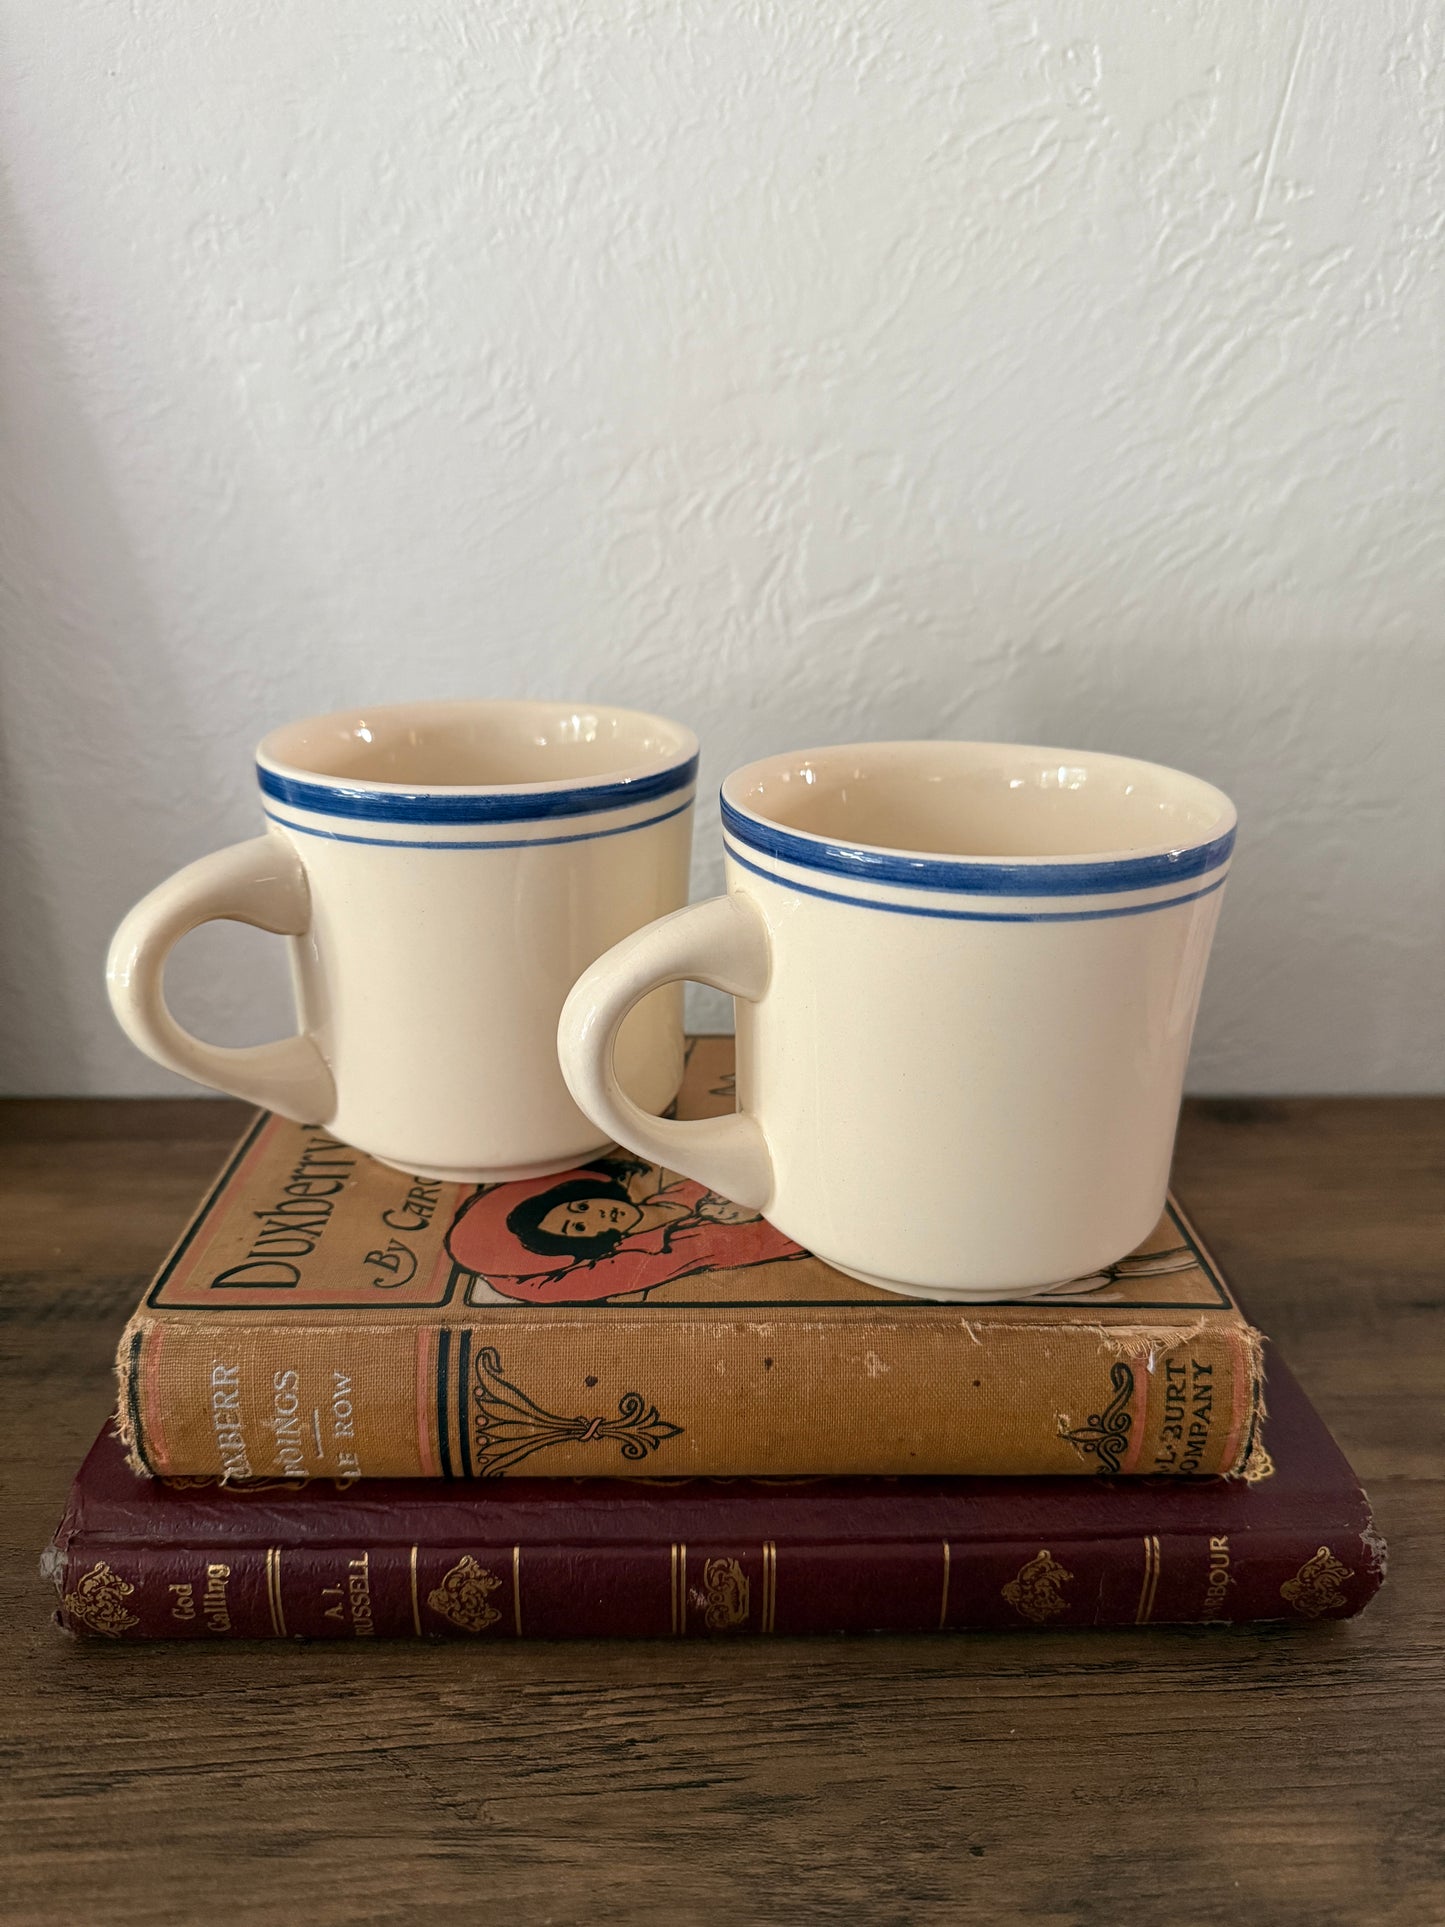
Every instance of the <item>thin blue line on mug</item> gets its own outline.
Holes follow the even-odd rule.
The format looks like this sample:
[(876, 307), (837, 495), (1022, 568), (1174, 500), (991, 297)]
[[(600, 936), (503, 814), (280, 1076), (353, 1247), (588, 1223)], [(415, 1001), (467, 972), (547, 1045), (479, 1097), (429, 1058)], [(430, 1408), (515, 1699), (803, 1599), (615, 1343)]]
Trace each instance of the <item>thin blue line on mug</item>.
[(457, 792), (362, 789), (338, 782), (301, 781), (258, 765), (257, 774), (262, 793), (278, 803), (318, 814), (367, 821), (436, 826), (537, 821), (594, 814), (658, 800), (694, 783), (699, 758), (695, 755), (680, 763), (643, 775), (576, 787), (559, 787), (526, 791)]
[(1208, 842), (1183, 849), (1143, 856), (1033, 863), (976, 860), (871, 849), (798, 835), (740, 812), (722, 798), (722, 828), (738, 842), (776, 860), (862, 882), (962, 894), (1035, 897), (1101, 895), (1148, 889), (1207, 875), (1228, 861), (1236, 839), (1234, 827)]
[(540, 848), (618, 836), (664, 823), (681, 814), (691, 806), (693, 799), (690, 795), (685, 801), (658, 815), (600, 830), (576, 832), (564, 835), (529, 838), (476, 840), (427, 840), (371, 837), (298, 824), (269, 810), (262, 811), (268, 820), (292, 832), (324, 840), (387, 849), (420, 849), (441, 851), (518, 850)]
[(1221, 889), (1228, 878), (1224, 876), (1198, 890), (1146, 903), (1085, 910), (1024, 912), (959, 910), (933, 906), (908, 904), (853, 896), (805, 884), (753, 864), (730, 845), (726, 846), (728, 856), (744, 869), (783, 888), (829, 902), (888, 913), (932, 919), (992, 923), (1059, 923), (1107, 920), (1147, 914), (1193, 903)]

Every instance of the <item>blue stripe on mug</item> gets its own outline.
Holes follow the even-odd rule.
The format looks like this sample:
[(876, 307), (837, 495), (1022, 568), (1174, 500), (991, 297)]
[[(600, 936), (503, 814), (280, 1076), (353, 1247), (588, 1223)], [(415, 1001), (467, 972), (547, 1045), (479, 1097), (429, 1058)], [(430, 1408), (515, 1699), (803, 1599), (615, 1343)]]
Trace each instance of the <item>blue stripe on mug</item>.
[(1225, 885), (1225, 876), (1194, 891), (1139, 904), (1066, 911), (975, 911), (858, 897), (805, 884), (752, 863), (737, 850), (725, 844), (726, 854), (743, 869), (780, 887), (824, 901), (891, 914), (939, 920), (985, 923), (1067, 923), (1112, 920), (1166, 910), (1210, 896)]
[(723, 797), (720, 811), (724, 830), (738, 842), (776, 860), (849, 879), (905, 888), (993, 896), (1046, 897), (1089, 896), (1150, 889), (1207, 875), (1228, 861), (1235, 842), (1235, 828), (1204, 844), (1148, 856), (1033, 863), (976, 860), (868, 849), (795, 834), (737, 811)]
[(561, 786), (524, 792), (502, 790), (482, 792), (356, 788), (343, 782), (302, 781), (257, 765), (261, 792), (271, 799), (295, 809), (350, 820), (421, 825), (450, 825), (512, 823), (590, 815), (654, 801), (683, 789), (695, 781), (698, 759), (696, 754), (684, 762), (640, 776), (576, 787)]
[(366, 836), (297, 823), (268, 810), (263, 812), (267, 819), (292, 832), (321, 840), (396, 850), (419, 849), (440, 851), (529, 850), (614, 837), (642, 830), (671, 820), (690, 807), (693, 799), (690, 795), (681, 803), (659, 814), (596, 830), (577, 831), (560, 835), (522, 838), (458, 839), (424, 839)]

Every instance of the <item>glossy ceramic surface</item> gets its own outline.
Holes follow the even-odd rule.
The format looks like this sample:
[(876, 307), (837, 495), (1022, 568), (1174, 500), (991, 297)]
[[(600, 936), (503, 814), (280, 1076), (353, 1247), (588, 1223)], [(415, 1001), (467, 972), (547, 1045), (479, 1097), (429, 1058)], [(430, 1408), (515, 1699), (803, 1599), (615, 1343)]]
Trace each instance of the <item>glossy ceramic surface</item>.
[[(292, 1117), (324, 1125), (342, 1140), (418, 1175), (485, 1182), (568, 1168), (610, 1141), (572, 1103), (555, 1060), (557, 1015), (577, 974), (617, 940), (686, 901), (697, 746), (691, 731), (656, 716), (590, 705), (473, 702), (387, 706), (306, 720), (272, 732), (256, 757), (267, 833), (191, 866), (144, 899), (117, 931), (106, 974), (116, 1015), (137, 1045), (174, 1070)], [(180, 1029), (163, 1004), (164, 955), (185, 931), (212, 917), (236, 918), (291, 937), (300, 1035), (244, 1051), (206, 1045)], [(670, 988), (635, 1011), (621, 1038), (622, 1074), (643, 1103), (665, 1106), (681, 1078), (681, 992)]]
[[(563, 1068), (579, 1105), (618, 1141), (762, 1210), (778, 1227), (844, 1271), (903, 1294), (984, 1299), (1045, 1289), (1119, 1259), (1152, 1230), (1162, 1209), (1185, 1064), (1235, 834), (1230, 801), (1198, 778), (1131, 759), (1029, 746), (927, 742), (844, 746), (777, 757), (738, 770), (722, 787), (727, 896), (685, 910), (628, 940), (591, 968), (568, 999), (559, 1036)], [(612, 1038), (634, 999), (679, 975), (715, 984), (737, 996), (739, 1114), (682, 1126), (644, 1117), (624, 1096), (611, 1067)]]

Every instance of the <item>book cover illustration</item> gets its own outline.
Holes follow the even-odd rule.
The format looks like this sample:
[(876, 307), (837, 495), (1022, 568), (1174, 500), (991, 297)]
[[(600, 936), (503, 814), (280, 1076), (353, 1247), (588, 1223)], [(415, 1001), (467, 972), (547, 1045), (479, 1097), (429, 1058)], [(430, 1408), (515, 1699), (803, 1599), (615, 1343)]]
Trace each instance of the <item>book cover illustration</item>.
[(446, 1232), (446, 1249), (471, 1280), (466, 1296), (473, 1303), (510, 1299), (533, 1304), (578, 1304), (637, 1298), (681, 1279), (804, 1259), (808, 1255), (756, 1212), (725, 1199), (695, 1181), (625, 1157), (607, 1157), (567, 1174), (481, 1189), (463, 1204)]

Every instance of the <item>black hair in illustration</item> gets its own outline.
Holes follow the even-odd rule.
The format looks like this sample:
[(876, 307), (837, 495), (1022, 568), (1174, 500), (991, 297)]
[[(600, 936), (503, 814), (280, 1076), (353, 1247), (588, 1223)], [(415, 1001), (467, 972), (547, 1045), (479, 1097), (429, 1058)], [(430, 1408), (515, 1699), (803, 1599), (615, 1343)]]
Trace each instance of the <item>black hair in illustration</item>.
[(573, 1258), (582, 1261), (596, 1261), (611, 1255), (625, 1234), (614, 1228), (587, 1238), (570, 1237), (543, 1230), (541, 1221), (559, 1205), (570, 1205), (584, 1199), (599, 1197), (632, 1205), (633, 1201), (621, 1183), (615, 1180), (592, 1173), (577, 1174), (540, 1193), (522, 1199), (506, 1217), (506, 1227), (526, 1249), (540, 1256)]

